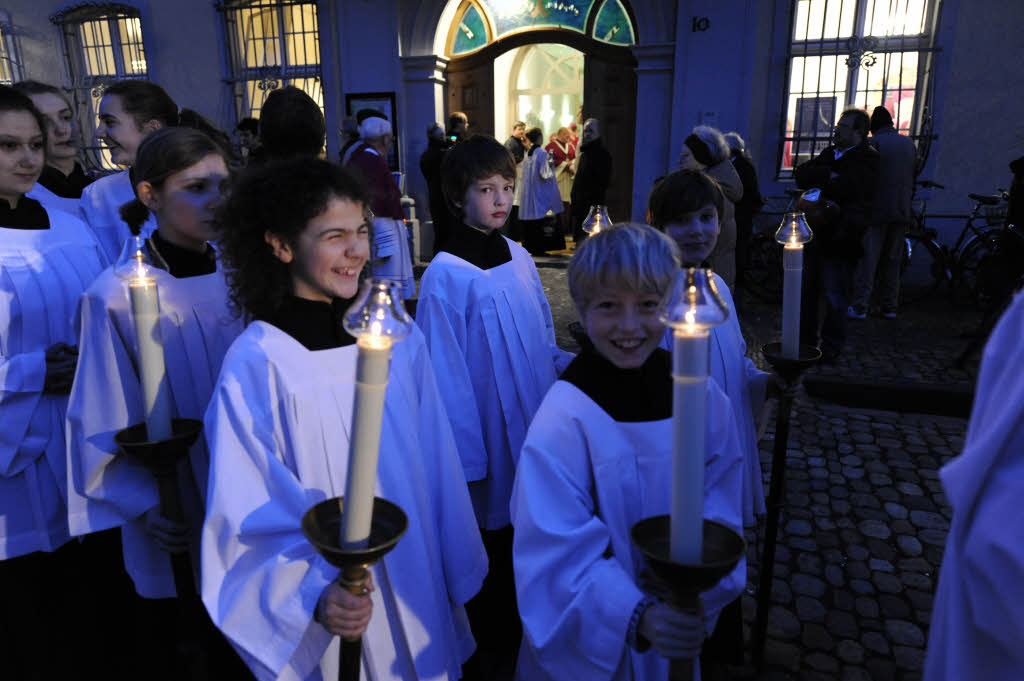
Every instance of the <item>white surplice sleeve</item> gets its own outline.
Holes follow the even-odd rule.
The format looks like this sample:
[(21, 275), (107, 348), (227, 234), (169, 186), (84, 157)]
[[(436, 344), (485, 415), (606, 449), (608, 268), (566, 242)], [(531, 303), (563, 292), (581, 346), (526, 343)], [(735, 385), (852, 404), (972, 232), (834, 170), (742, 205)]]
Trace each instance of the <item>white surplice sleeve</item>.
[(103, 278), (112, 276), (109, 271), (82, 296), (79, 311), (79, 358), (67, 416), (68, 465), (69, 487), (75, 492), (69, 496), (69, 522), (72, 534), (78, 535), (118, 526), (141, 515), (159, 502), (155, 479), (145, 468), (121, 455), (113, 437), (119, 430), (144, 420), (142, 395), (136, 369), (128, 347), (134, 340), (129, 329), (120, 329), (104, 298)]
[[(5, 347), (0, 353), (0, 411), (3, 415), (3, 423), (0, 429), (0, 476), (11, 477), (19, 473), (39, 456), (47, 443), (42, 433), (33, 433), (31, 428), (32, 422), (43, 395), (46, 371), (45, 351), (39, 350), (8, 355)], [(5, 329), (10, 325), (10, 319), (0, 319), (0, 328)]]
[(466, 355), (467, 342), (465, 313), (457, 309), (447, 300), (429, 291), (421, 296), (417, 306), (416, 323), (425, 336), (436, 378), (438, 390), (445, 402), (445, 407), (454, 435), (466, 480), (472, 482), (484, 479), (488, 473), (487, 450), (483, 438), (484, 429)]
[(594, 484), (587, 451), (587, 441), (577, 422), (562, 415), (546, 418), (547, 399), (538, 412), (545, 428), (532, 427), (521, 454), (511, 504), (514, 533), (513, 558), (519, 607), (524, 626), (524, 634), (549, 678), (600, 681), (613, 678), (627, 649), (626, 639), (630, 616), (644, 595), (616, 557), (611, 555), (612, 535), (595, 507)]
[(274, 376), (267, 376), (265, 360), (259, 375), (259, 362), (249, 362), (244, 368), (253, 375), (223, 374), (205, 416), (205, 430), (211, 455), (207, 510), (203, 533), (202, 560), (202, 596), (213, 621), (244, 654), (259, 679), (272, 680), (289, 667), (298, 678), (306, 678), (318, 664), (333, 637), (312, 618), (320, 594), (338, 572), (316, 553), (301, 532), (301, 517), (314, 504), (326, 498), (321, 490), (306, 490), (285, 463), (294, 457), (286, 444), (301, 439), (290, 434), (294, 423), (287, 413), (293, 403), (280, 393)]
[[(557, 347), (556, 337), (551, 309), (536, 267), (531, 256), (527, 262), (531, 275), (531, 283), (545, 321), (546, 340), (551, 349), (556, 376), (561, 374), (576, 356), (572, 354)], [(516, 244), (510, 244), (510, 248), (514, 247), (526, 251)]]

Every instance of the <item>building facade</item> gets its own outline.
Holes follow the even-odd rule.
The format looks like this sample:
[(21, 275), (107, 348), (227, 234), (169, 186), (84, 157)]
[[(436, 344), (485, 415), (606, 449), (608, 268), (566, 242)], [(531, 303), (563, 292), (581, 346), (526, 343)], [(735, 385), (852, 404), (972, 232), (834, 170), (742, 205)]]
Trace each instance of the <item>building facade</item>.
[(1022, 73), (1015, 66), (1016, 28), (1024, 22), (1024, 3), (994, 0), (520, 0), (128, 0), (120, 3), (7, 0), (0, 14), (0, 80), (30, 78), (62, 85), (75, 94), (92, 163), (106, 163), (91, 137), (95, 105), (105, 82), (141, 76), (163, 85), (180, 106), (196, 109), (229, 131), (243, 116), (256, 115), (267, 92), (286, 83), (301, 87), (322, 104), (327, 121), (329, 157), (337, 158), (340, 120), (364, 105), (385, 109), (396, 126), (395, 165), (406, 174), (406, 187), (426, 225), (421, 256), (430, 250), (426, 187), (418, 167), (429, 124), (458, 109), (469, 114), (471, 129), (505, 139), (517, 118), (542, 127), (546, 137), (581, 114), (599, 118), (615, 164), (610, 210), (614, 219), (642, 219), (652, 182), (674, 168), (683, 139), (701, 122), (741, 133), (753, 155), (765, 195), (780, 196), (791, 183), (790, 168), (822, 148), (838, 115), (848, 106), (888, 105), (903, 132), (914, 135), (928, 152), (921, 176), (947, 186), (931, 196), (930, 212), (967, 213), (967, 192), (990, 192), (1009, 183), (1008, 161), (1024, 155)]

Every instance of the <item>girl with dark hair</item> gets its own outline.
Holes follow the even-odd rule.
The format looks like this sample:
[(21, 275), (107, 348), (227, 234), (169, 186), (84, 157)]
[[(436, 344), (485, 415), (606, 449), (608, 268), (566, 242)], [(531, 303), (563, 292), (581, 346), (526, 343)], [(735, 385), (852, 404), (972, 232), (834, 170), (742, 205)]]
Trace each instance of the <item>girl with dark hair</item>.
[[(181, 466), (179, 481), (187, 523), (175, 523), (162, 516), (155, 481), (144, 467), (119, 454), (113, 434), (144, 419), (137, 341), (125, 282), (109, 267), (89, 288), (81, 299), (79, 364), (68, 408), (69, 519), (72, 534), (83, 535), (120, 527), (125, 567), (141, 599), (136, 602), (139, 617), (162, 633), (139, 641), (150, 678), (180, 670), (181, 661), (176, 659), (177, 636), (173, 626), (173, 603), (176, 593), (169, 554), (191, 551), (198, 582), (199, 542), (209, 456), (201, 438)], [(227, 286), (209, 241), (216, 237), (214, 215), (228, 180), (227, 160), (221, 147), (203, 133), (189, 128), (171, 127), (156, 130), (140, 143), (131, 169), (137, 198), (121, 207), (121, 218), (136, 235), (152, 214), (158, 227), (142, 244), (154, 266), (161, 315), (160, 324), (174, 417), (201, 418), (211, 395), (224, 354), (243, 326), (228, 310)], [(204, 616), (193, 623), (196, 631), (206, 634), (210, 664), (231, 666), (233, 654)]]
[[(198, 129), (223, 147), (226, 156), (230, 147), (229, 138), (196, 112), (186, 109), (179, 111), (173, 99), (159, 86), (148, 81), (129, 80), (113, 83), (107, 87), (99, 106), (99, 122), (94, 135), (106, 145), (114, 163), (123, 166), (133, 166), (139, 145), (147, 135), (161, 128), (181, 126)], [(97, 180), (83, 191), (81, 208), (87, 223), (92, 228), (111, 263), (116, 261), (124, 241), (130, 234), (128, 226), (122, 219), (119, 211), (122, 205), (134, 199), (134, 183), (125, 170)], [(151, 218), (139, 227), (141, 235), (148, 236), (157, 226)]]
[(43, 203), (77, 215), (79, 210), (79, 200), (85, 187), (93, 181), (84, 171), (78, 160), (77, 124), (73, 106), (63, 91), (52, 85), (32, 80), (15, 83), (14, 89), (28, 96), (47, 121), (47, 137), (46, 164), (37, 184), (27, 195)]
[(325, 161), (307, 158), (276, 162), (250, 170), (239, 180), (223, 210), (223, 252), (231, 271), (231, 295), (241, 314), (253, 321), (229, 349), (204, 422), (211, 453), (206, 520), (202, 540), (203, 599), (213, 620), (229, 637), (259, 678), (317, 679), (337, 678), (338, 651), (333, 636), (363, 637), (365, 676), (372, 679), (456, 678), (474, 646), (462, 605), (479, 590), (488, 567), (453, 440), (422, 335), (416, 330), (393, 348), (379, 451), (378, 494), (400, 505), (411, 521), (402, 541), (372, 570), (370, 592), (357, 597), (337, 585), (338, 572), (319, 557), (300, 531), (302, 514), (317, 501), (344, 494), (355, 384), (356, 345), (339, 321), (355, 295), (370, 252), (366, 189), (348, 172)]
[[(60, 621), (75, 629), (76, 594), (72, 592), (82, 582), (71, 579), (69, 566), (78, 564), (79, 546), (69, 538), (65, 492), (67, 476), (63, 422), (77, 358), (76, 335), (72, 320), (77, 302), (83, 291), (103, 269), (102, 255), (92, 234), (78, 218), (59, 210), (49, 210), (26, 194), (36, 183), (43, 169), (47, 137), (45, 120), (27, 96), (0, 85), (0, 414), (0, 585), (0, 638), (4, 640), (3, 678), (35, 679), (43, 660), (61, 666), (52, 656), (53, 622)], [(73, 670), (47, 666), (47, 671), (61, 678)]]

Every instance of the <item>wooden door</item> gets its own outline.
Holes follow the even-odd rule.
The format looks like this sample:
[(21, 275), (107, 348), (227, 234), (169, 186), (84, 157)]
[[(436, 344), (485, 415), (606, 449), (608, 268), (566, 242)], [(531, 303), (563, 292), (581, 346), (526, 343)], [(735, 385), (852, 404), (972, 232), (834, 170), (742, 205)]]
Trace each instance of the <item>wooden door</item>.
[[(584, 120), (595, 117), (599, 121), (603, 141), (612, 158), (612, 176), (607, 199), (609, 213), (613, 221), (628, 221), (632, 215), (633, 170), (636, 117), (637, 80), (635, 70), (635, 59), (628, 48), (621, 48), (621, 53), (605, 49), (599, 55), (589, 52), (585, 55), (583, 112)], [(669, 123), (664, 122), (666, 131)]]
[(447, 91), (446, 116), (459, 110), (467, 115), (470, 133), (480, 133), (494, 136), (494, 76), (492, 60), (483, 61), (454, 59), (449, 64), (447, 70)]

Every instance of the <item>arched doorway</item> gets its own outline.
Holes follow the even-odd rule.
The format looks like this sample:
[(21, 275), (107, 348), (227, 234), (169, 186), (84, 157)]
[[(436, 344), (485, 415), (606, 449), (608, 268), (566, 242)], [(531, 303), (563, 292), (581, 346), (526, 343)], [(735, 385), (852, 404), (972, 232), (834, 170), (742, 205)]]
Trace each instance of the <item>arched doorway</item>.
[[(636, 41), (635, 23), (626, 0), (578, 0), (570, 4), (557, 3), (545, 10), (546, 3), (511, 3), (500, 0), (461, 0), (454, 12), (444, 12), (450, 19), (444, 44), (449, 61), (446, 71), (445, 114), (460, 110), (468, 115), (471, 131), (493, 135), (502, 141), (508, 136), (512, 122), (530, 117), (522, 108), (526, 106), (538, 115), (546, 136), (557, 130), (566, 114), (574, 119), (580, 104), (563, 113), (567, 102), (581, 101), (583, 119), (594, 117), (600, 121), (604, 141), (613, 158), (613, 175), (607, 203), (613, 219), (627, 219), (631, 214), (636, 102), (636, 61), (629, 46)], [(582, 100), (572, 98), (582, 75)]]

